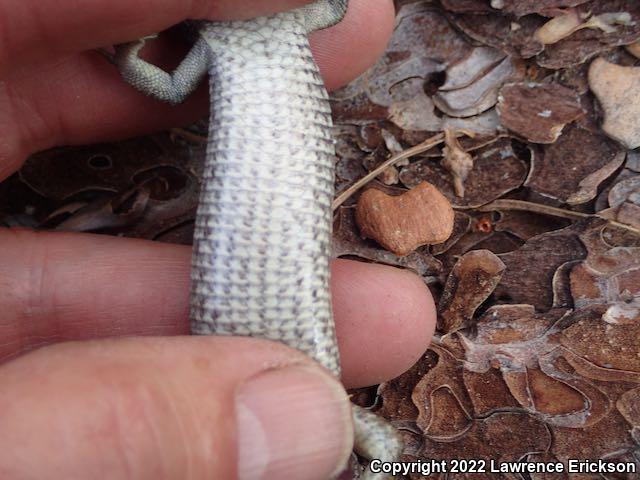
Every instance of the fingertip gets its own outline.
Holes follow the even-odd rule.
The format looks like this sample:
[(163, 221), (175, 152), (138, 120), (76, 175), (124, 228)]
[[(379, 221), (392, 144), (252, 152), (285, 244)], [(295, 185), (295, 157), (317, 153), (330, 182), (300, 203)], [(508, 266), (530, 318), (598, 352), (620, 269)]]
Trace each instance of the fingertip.
[(329, 90), (335, 89), (349, 82), (372, 66), (382, 54), (393, 31), (395, 12), (393, 0), (351, 0), (347, 14), (342, 22), (330, 29), (314, 32), (311, 36), (311, 41), (315, 56)]
[(0, 442), (0, 470), (5, 478), (114, 478), (161, 479), (188, 478), (296, 478), (311, 480), (327, 478), (345, 462), (354, 440), (348, 397), (336, 379), (300, 353), (277, 344), (248, 338), (178, 337), (174, 338), (136, 338), (60, 344), (43, 348), (0, 367), (0, 422), (3, 426)]
[(336, 325), (342, 358), (344, 384), (354, 387), (376, 384), (398, 376), (412, 366), (427, 348), (435, 330), (436, 312), (433, 297), (420, 277), (411, 272), (386, 266), (357, 262), (337, 260), (333, 267), (334, 283), (333, 294)]

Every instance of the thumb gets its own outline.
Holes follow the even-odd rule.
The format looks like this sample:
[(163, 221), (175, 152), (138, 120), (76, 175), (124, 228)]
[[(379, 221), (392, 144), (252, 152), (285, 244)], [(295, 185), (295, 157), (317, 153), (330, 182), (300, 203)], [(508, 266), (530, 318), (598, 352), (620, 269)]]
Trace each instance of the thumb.
[(274, 343), (251, 339), (208, 337), (179, 337), (175, 338), (143, 338), (63, 344), (44, 348), (0, 367), (0, 426), (0, 477), (14, 479), (62, 478), (71, 480), (92, 478), (117, 479), (209, 479), (213, 478), (268, 479), (326, 479), (344, 466), (351, 451), (353, 436), (349, 400), (338, 381), (297, 352)]

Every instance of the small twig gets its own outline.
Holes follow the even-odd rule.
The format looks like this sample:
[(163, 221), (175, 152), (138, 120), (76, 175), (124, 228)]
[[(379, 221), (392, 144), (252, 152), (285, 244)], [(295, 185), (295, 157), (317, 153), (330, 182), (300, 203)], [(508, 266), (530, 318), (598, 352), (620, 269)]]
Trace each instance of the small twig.
[(342, 192), (333, 202), (332, 207), (334, 212), (360, 189), (388, 168), (403, 160), (422, 153), (444, 142), (444, 134), (438, 134), (413, 147), (393, 156)]
[(177, 127), (170, 129), (170, 133), (173, 138), (178, 137), (190, 142), (197, 143), (207, 143), (207, 137), (196, 133), (191, 132), (183, 128)]
[(483, 212), (498, 210), (516, 210), (525, 211), (547, 215), (563, 218), (570, 219), (599, 218), (605, 220), (612, 226), (629, 231), (636, 235), (640, 235), (640, 230), (633, 227), (601, 216), (597, 214), (590, 214), (578, 212), (520, 200), (501, 199), (503, 200), (497, 200), (476, 209)]

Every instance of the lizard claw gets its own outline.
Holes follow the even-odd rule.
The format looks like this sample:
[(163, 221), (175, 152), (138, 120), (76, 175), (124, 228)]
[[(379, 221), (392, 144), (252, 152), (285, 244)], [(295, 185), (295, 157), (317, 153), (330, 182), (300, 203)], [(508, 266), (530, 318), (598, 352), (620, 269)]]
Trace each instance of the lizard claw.
[(95, 51), (101, 55), (108, 61), (112, 64), (116, 65), (115, 55), (106, 49), (104, 48), (99, 48), (95, 50)]

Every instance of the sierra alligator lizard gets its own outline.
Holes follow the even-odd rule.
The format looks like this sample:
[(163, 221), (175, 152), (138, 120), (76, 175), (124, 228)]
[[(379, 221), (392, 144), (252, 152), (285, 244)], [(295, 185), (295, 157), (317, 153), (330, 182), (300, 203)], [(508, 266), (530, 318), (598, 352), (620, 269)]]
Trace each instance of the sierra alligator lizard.
[[(246, 21), (228, 22), (194, 22), (200, 37), (176, 71), (170, 74), (138, 58), (144, 39), (116, 47), (115, 62), (127, 82), (152, 97), (175, 104), (183, 101), (209, 72), (211, 105), (208, 145), (196, 223), (191, 278), (191, 330), (193, 334), (242, 335), (276, 340), (306, 353), (339, 377), (339, 355), (335, 337), (329, 285), (334, 162), (335, 148), (331, 135), (332, 121), (328, 96), (309, 47), (308, 33), (340, 22), (346, 13), (348, 0), (322, 0), (291, 11)], [(394, 462), (402, 451), (402, 443), (394, 429), (376, 415), (354, 406), (355, 450), (366, 458)], [(386, 478), (367, 469), (365, 479)]]

